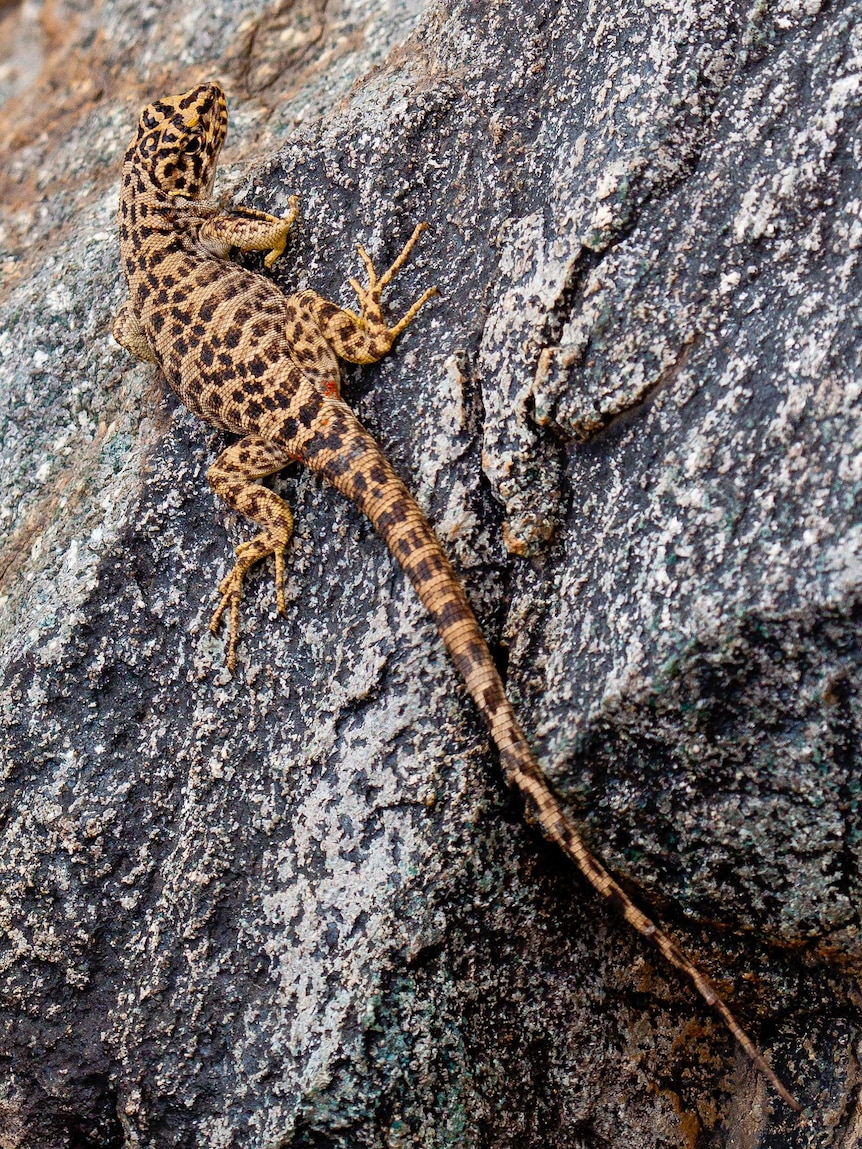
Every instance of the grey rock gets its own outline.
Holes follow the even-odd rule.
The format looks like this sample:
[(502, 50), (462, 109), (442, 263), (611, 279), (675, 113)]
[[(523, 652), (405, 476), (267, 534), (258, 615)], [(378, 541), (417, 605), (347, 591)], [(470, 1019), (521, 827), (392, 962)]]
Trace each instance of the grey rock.
[[(32, 5), (3, 17), (27, 58), (0, 61), (0, 269), (0, 579), (0, 828), (0, 1146), (5, 1149), (97, 1147), (701, 1147), (849, 1149), (859, 1143), (860, 799), (860, 314), (862, 25), (858, 3), (596, 4), (297, 4), (61, 4), (57, 23), (35, 25)], [(693, 994), (601, 906), (503, 791), (481, 725), (410, 588), (357, 511), (305, 473), (275, 479), (296, 510), (287, 620), (275, 616), (270, 570), (249, 580), (236, 677), (207, 628), (216, 586), (248, 528), (215, 503), (204, 477), (222, 442), (163, 395), (149, 368), (131, 363), (108, 335), (121, 294), (113, 220), (118, 162), (142, 102), (212, 75), (227, 85), (233, 118), (221, 183), (244, 202), (277, 212), (298, 192), (304, 214), (273, 274), (286, 292), (309, 284), (347, 306), (359, 239), (384, 263), (423, 217), (433, 225), (387, 300), (394, 315), (431, 282), (442, 291), (380, 366), (346, 372), (346, 393), (430, 514), (507, 669), (508, 686), (541, 760), (595, 848), (715, 980), (809, 1110), (796, 1119), (773, 1100)]]

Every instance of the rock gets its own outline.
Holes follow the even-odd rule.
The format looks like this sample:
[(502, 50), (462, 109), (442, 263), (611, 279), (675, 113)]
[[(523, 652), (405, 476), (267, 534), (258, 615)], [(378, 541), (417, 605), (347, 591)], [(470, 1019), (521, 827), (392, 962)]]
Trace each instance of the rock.
[[(0, 301), (2, 802), (0, 1147), (224, 1147), (845, 1147), (858, 1139), (860, 825), (859, 458), (860, 39), (858, 2), (643, 6), (303, 3), (136, 6), (109, 0), (98, 6), (5, 9), (0, 118)], [(431, 282), (442, 290), (379, 367), (346, 371), (346, 393), (435, 522), (498, 653), (527, 734), (594, 847), (717, 983), (810, 1112), (796, 1119), (768, 1093), (691, 991), (602, 907), (504, 792), (480, 722), (410, 588), (359, 513), (306, 473), (274, 479), (296, 510), (288, 619), (276, 618), (270, 569), (249, 582), (236, 677), (207, 629), (217, 584), (249, 529), (214, 502), (204, 478), (223, 441), (184, 413), (108, 335), (122, 293), (113, 223), (119, 160), (144, 102), (212, 76), (227, 86), (233, 119), (221, 181), (243, 202), (277, 212), (299, 193), (303, 217), (273, 275), (286, 292), (309, 284), (347, 306), (359, 239), (382, 264), (422, 218), (432, 226), (386, 300), (394, 316)]]

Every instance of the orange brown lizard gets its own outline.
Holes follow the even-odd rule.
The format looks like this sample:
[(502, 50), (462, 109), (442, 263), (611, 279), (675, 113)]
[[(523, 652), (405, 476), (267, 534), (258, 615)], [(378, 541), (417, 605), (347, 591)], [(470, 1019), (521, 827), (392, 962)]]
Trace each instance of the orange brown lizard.
[(277, 494), (257, 483), (297, 459), (349, 497), (380, 533), (422, 600), (489, 728), (507, 782), (518, 789), (544, 834), (570, 857), (595, 890), (615, 906), (628, 923), (689, 979), (704, 999), (718, 1013), (749, 1058), (792, 1108), (800, 1109), (726, 1005), (699, 970), (639, 908), (584, 843), (552, 791), (528, 745), (468, 600), (428, 521), (375, 442), (341, 397), (339, 359), (361, 364), (379, 361), (436, 290), (426, 290), (394, 326), (388, 326), (381, 309), (381, 292), (401, 268), (426, 225), (419, 224), (391, 267), (379, 277), (362, 246), (358, 250), (368, 276), (367, 288), (349, 280), (359, 300), (359, 314), (341, 308), (310, 290), (286, 297), (270, 280), (229, 262), (230, 250), (265, 252), (268, 269), (282, 252), (298, 210), (296, 196), (285, 219), (242, 207), (224, 207), (212, 196), (217, 158), (227, 131), (227, 105), (221, 87), (211, 82), (146, 106), (124, 159), (119, 214), (122, 265), (130, 292), (113, 321), (114, 338), (137, 358), (157, 364), (184, 405), (210, 425), (242, 437), (220, 454), (207, 476), (213, 490), (229, 507), (257, 523), (261, 532), (236, 548), (236, 565), (222, 582), (210, 629), (216, 632), (225, 613), (228, 619), (227, 664), (232, 672), (236, 666), (241, 592), (245, 575), (261, 559), (274, 556), (277, 609), (284, 615), (285, 551), (294, 528), (291, 510)]

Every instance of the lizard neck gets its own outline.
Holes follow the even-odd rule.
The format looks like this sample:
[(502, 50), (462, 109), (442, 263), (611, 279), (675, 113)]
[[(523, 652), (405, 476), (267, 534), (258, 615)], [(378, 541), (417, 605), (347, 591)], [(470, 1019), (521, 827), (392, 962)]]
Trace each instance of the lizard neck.
[(190, 253), (196, 251), (198, 229), (203, 221), (221, 210), (216, 200), (207, 197), (198, 199), (175, 195), (160, 188), (143, 165), (127, 157), (124, 167), (118, 214), (121, 254), (124, 271), (129, 285), (139, 274), (154, 250), (158, 249), (166, 255), (171, 251), (184, 251)]

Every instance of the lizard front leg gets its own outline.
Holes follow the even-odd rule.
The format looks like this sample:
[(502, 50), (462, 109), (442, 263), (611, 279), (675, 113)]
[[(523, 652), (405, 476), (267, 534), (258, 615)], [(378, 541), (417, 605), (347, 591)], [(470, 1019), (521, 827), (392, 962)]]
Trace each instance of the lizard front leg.
[(360, 302), (360, 314), (341, 308), (312, 291), (302, 292), (294, 298), (313, 318), (336, 355), (349, 362), (361, 364), (376, 362), (388, 352), (395, 339), (414, 319), (425, 302), (437, 293), (437, 287), (430, 288), (423, 293), (394, 326), (390, 327), (383, 316), (381, 301), (383, 290), (402, 267), (427, 224), (419, 223), (395, 261), (382, 275), (378, 276), (369, 255), (360, 244), (357, 249), (366, 269), (369, 284), (365, 289), (354, 279), (348, 280)]
[(263, 527), (261, 533), (236, 548), (236, 564), (219, 585), (220, 601), (212, 617), (210, 631), (217, 634), (223, 614), (229, 609), (229, 632), (226, 662), (231, 673), (235, 669), (239, 627), (239, 610), (244, 578), (250, 567), (270, 554), (274, 555), (277, 610), (284, 616), (286, 612), (284, 589), (285, 565), (284, 552), (293, 532), (293, 515), (287, 504), (274, 492), (259, 485), (257, 480), (277, 472), (295, 458), (282, 446), (260, 436), (250, 435), (224, 450), (207, 472), (207, 478), (213, 490), (228, 506)]
[(289, 203), (289, 211), (286, 217), (276, 217), (256, 209), (236, 207), (207, 219), (200, 227), (198, 235), (205, 248), (217, 255), (226, 256), (233, 247), (243, 251), (268, 251), (264, 263), (267, 268), (271, 268), (276, 259), (283, 253), (290, 228), (299, 214), (299, 201), (297, 196), (291, 196)]

